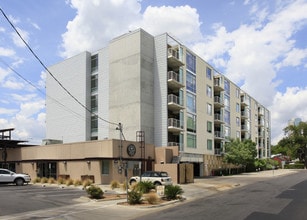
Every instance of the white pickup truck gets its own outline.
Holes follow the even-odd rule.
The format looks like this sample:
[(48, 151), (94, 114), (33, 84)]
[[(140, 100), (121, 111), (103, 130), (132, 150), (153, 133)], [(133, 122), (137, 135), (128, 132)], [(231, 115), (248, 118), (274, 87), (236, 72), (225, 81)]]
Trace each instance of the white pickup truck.
[(23, 184), (25, 183), (29, 183), (31, 181), (31, 177), (29, 175), (25, 174), (18, 174), (9, 170), (0, 168), (0, 183), (14, 183), (19, 186), (25, 185)]

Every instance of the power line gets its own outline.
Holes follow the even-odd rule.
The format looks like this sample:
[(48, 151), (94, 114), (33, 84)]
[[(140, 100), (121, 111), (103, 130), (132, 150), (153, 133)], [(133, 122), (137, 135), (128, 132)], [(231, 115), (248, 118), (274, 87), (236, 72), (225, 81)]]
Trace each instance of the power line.
[(48, 95), (38, 87), (35, 85), (30, 81), (25, 78), (19, 73), (3, 60), (0, 57), (0, 62), (3, 64), (13, 72), (19, 77), (27, 83), (33, 87), (38, 91), (45, 96), (47, 96), (48, 97), (61, 106), (66, 110), (78, 116), (83, 119), (84, 119), (84, 116), (83, 116), (67, 107), (67, 106), (64, 105), (54, 98)]
[(24, 39), (14, 25), (9, 19), (1, 7), (0, 9), (3, 15), (8, 22), (26, 46), (32, 54), (38, 61), (49, 74), (60, 86), (64, 91), (80, 105), (86, 110), (92, 114), (97, 117), (101, 120), (106, 122), (107, 123), (112, 124), (117, 126), (118, 124), (107, 120), (102, 118), (98, 115), (95, 113), (94, 113), (82, 103), (65, 88), (62, 84), (49, 70), (46, 66), (41, 60), (35, 53), (29, 45)]

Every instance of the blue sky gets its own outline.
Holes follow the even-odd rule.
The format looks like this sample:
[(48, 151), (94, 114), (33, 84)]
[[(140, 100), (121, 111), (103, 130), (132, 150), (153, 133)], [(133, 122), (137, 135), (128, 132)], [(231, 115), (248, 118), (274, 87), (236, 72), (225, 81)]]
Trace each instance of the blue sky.
[[(18, 29), (24, 38), (47, 67), (86, 50), (94, 51), (104, 47), (112, 38), (127, 32), (141, 27), (153, 35), (169, 32), (244, 90), (265, 106), (271, 111), (272, 135), (272, 143), (276, 144), (283, 136), (283, 129), (290, 118), (300, 118), (307, 122), (307, 63), (307, 28), (307, 0), (200, 0), (144, 0), (140, 1), (132, 0), (8, 0), (2, 0), (0, 4), (1, 8)], [(4, 16), (0, 12), (0, 92), (1, 96), (0, 105), (0, 128), (16, 128), (13, 134), (16, 139), (28, 140), (32, 143), (40, 143), (45, 137), (45, 102), (44, 91), (45, 75), (43, 68), (18, 38)], [(32, 83), (30, 84), (21, 79), (18, 74)]]

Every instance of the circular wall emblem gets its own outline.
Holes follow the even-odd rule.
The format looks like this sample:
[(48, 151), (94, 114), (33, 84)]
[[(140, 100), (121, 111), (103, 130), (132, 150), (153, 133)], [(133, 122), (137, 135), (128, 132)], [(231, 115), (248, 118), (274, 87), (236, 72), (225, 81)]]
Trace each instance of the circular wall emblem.
[(135, 145), (131, 144), (127, 146), (127, 154), (132, 157), (133, 156), (134, 156), (136, 152), (136, 148)]

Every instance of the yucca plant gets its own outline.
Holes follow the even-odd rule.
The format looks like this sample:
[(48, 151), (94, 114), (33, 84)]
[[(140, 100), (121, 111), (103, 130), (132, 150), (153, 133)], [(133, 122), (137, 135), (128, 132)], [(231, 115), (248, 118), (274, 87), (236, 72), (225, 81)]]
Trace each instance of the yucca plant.
[(165, 187), (165, 196), (167, 200), (174, 200), (178, 198), (178, 196), (182, 195), (184, 191), (183, 190), (179, 185), (168, 185), (166, 186)]

